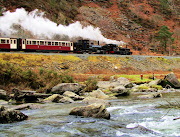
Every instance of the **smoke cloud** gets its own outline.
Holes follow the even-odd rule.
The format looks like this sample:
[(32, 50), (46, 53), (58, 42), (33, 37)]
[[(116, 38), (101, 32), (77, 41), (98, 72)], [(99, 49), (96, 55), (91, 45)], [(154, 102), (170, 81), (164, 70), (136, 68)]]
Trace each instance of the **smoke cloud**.
[(45, 38), (52, 39), (54, 35), (66, 35), (71, 39), (78, 37), (83, 37), (81, 38), (88, 39), (98, 41), (106, 43), (112, 43), (121, 45), (126, 43), (122, 41), (111, 40), (104, 37), (101, 32), (99, 28), (95, 28), (92, 26), (83, 27), (78, 21), (67, 26), (59, 25), (55, 23), (44, 17), (43, 18), (44, 13), (37, 10), (35, 10), (29, 13), (22, 8), (21, 9), (17, 9), (15, 10), (17, 11), (13, 12), (8, 11), (3, 13), (3, 16), (0, 17), (0, 33), (6, 35), (8, 38), (12, 34), (17, 32), (17, 30), (12, 26), (17, 25), (21, 27), (21, 28), (30, 32), (34, 35), (39, 37), (40, 39)]

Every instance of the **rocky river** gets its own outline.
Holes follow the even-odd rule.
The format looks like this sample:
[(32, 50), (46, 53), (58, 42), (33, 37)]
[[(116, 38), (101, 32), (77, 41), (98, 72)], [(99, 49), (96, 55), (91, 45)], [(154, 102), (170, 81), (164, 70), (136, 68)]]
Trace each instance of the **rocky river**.
[[(77, 137), (75, 136), (84, 137), (148, 137), (180, 137), (180, 119), (172, 120), (180, 116), (180, 110), (173, 108), (168, 109), (162, 108), (156, 108), (161, 104), (166, 104), (170, 101), (180, 102), (180, 91), (171, 93), (170, 89), (167, 93), (163, 93), (163, 98), (147, 99), (137, 99), (138, 93), (126, 97), (122, 97), (110, 101), (111, 106), (107, 108), (111, 116), (110, 120), (94, 118), (87, 118), (76, 116), (69, 115), (69, 113), (73, 107), (86, 105), (80, 101), (75, 103), (68, 104), (60, 103), (47, 103), (35, 104), (38, 106), (34, 109), (21, 110), (24, 114), (28, 115), (28, 119), (24, 121), (7, 124), (0, 124), (0, 137), (11, 137), (15, 136), (22, 137), (26, 136), (39, 137), (51, 137), (55, 136), (68, 137)], [(0, 105), (11, 107), (12, 106), (6, 103), (8, 102), (0, 101)]]

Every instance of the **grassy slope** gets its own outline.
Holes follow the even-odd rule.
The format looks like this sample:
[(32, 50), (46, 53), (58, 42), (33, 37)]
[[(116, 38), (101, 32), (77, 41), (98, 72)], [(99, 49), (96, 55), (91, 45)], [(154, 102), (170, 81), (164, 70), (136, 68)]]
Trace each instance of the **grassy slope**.
[(143, 73), (144, 75), (144, 80), (149, 80), (149, 77), (153, 74), (151, 73), (155, 73), (155, 77), (159, 78), (163, 78), (165, 73), (166, 74), (170, 72), (174, 71), (177, 77), (180, 78), (179, 70), (180, 66), (180, 59), (166, 59), (158, 57), (152, 58), (148, 58), (140, 60), (135, 59), (131, 57), (120, 57), (98, 56), (90, 56), (87, 60), (83, 60), (77, 57), (73, 56), (51, 55), (43, 55), (21, 54), (15, 54), (1, 53), (0, 56), (0, 63), (4, 64), (7, 63), (12, 64), (18, 67), (22, 68), (22, 70), (26, 70), (30, 69), (38, 73), (40, 69), (48, 70), (49, 71), (53, 71), (60, 74), (61, 73), (67, 73), (75, 78), (75, 80), (81, 81), (85, 80), (90, 76), (98, 75), (100, 79), (104, 80), (108, 80), (110, 76), (114, 75), (121, 76), (125, 77), (133, 81), (139, 81), (140, 79), (140, 74)]

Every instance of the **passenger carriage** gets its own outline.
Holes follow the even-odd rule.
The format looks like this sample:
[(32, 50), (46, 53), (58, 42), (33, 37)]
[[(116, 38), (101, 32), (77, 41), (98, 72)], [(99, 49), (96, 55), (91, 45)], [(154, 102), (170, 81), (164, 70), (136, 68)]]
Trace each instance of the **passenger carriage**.
[(22, 50), (27, 51), (50, 51), (65, 52), (69, 52), (73, 51), (73, 42), (68, 41), (64, 41), (48, 40), (44, 40), (28, 39), (22, 39)]
[(22, 48), (18, 45), (20, 45), (20, 40), (16, 38), (0, 38), (0, 50), (8, 50), (6, 51), (15, 50), (19, 50)]
[(56, 52), (72, 52), (73, 50), (73, 42), (67, 41), (48, 40), (46, 40), (30, 39), (12, 38), (0, 38), (0, 50), (4, 50), (9, 51), (13, 50), (24, 51), (40, 51), (49, 52), (47, 51)]

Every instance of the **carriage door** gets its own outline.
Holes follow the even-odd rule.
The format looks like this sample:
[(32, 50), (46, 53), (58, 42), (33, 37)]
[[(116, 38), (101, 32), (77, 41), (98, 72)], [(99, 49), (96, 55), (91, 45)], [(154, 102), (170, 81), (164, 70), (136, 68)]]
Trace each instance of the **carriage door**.
[(22, 39), (22, 49), (26, 49), (26, 40), (24, 39)]
[(10, 49), (17, 50), (17, 39), (9, 39), (11, 40), (10, 44), (11, 43)]

